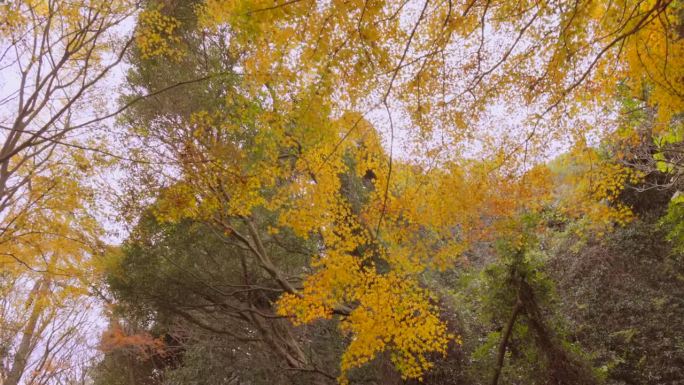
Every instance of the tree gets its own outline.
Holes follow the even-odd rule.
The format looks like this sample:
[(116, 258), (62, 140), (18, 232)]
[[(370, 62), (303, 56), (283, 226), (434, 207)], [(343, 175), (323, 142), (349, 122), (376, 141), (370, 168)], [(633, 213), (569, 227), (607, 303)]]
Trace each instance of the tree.
[[(9, 82), (4, 89), (2, 103), (4, 108), (2, 117), (3, 143), (0, 155), (0, 212), (4, 213), (9, 208), (28, 204), (19, 198), (33, 175), (40, 175), (59, 145), (69, 145), (66, 134), (103, 119), (94, 103), (93, 91), (105, 77), (121, 60), (130, 40), (113, 49), (113, 58), (107, 57), (112, 44), (116, 44), (115, 28), (130, 16), (132, 11), (126, 2), (70, 2), (36, 1), (32, 2), (8, 2), (0, 7), (4, 21), (1, 37), (3, 46), (2, 65), (3, 77)], [(76, 110), (92, 113), (74, 117)]]
[(85, 184), (97, 162), (90, 158), (88, 150), (97, 149), (95, 130), (87, 132), (84, 140), (74, 137), (109, 116), (97, 95), (97, 88), (105, 82), (110, 71), (120, 63), (131, 40), (130, 36), (118, 36), (117, 28), (136, 10), (126, 1), (37, 1), (3, 2), (0, 6), (0, 76), (4, 82), (0, 96), (0, 256), (2, 298), (0, 369), (0, 381), (8, 385), (27, 383), (42, 384), (83, 380), (78, 369), (89, 356), (85, 352), (89, 330), (93, 323), (94, 305), (87, 292), (95, 274), (89, 257), (102, 251), (101, 228), (92, 215), (94, 200), (92, 187)]
[[(168, 351), (165, 359), (159, 359), (156, 366), (166, 370), (160, 377), (165, 381), (186, 378), (182, 381), (219, 381), (225, 377), (257, 383), (290, 383), (296, 379), (309, 379), (316, 384), (316, 376), (324, 376), (328, 367), (337, 361), (339, 354), (334, 347), (325, 347), (323, 341), (311, 341), (313, 335), (328, 337), (323, 340), (334, 345), (336, 337), (329, 327), (318, 326), (302, 330), (294, 330), (287, 320), (275, 314), (272, 304), (281, 291), (242, 248), (232, 243), (204, 223), (187, 221), (176, 224), (159, 223), (151, 213), (144, 217), (130, 238), (124, 245), (120, 256), (113, 257), (107, 276), (108, 287), (118, 305), (112, 317), (129, 323), (166, 341), (164, 348)], [(292, 247), (306, 248), (296, 243), (291, 237), (281, 236), (279, 240), (283, 249), (271, 244), (267, 245), (280, 265), (287, 265), (294, 272), (304, 264), (305, 256), (287, 251)], [(194, 379), (192, 373), (211, 366), (213, 375)], [(200, 354), (208, 354), (221, 363), (206, 361)], [(129, 356), (136, 357), (135, 350)]]
[[(153, 318), (172, 334), (181, 329), (180, 334), (193, 336), (182, 345), (190, 351), (201, 348), (209, 338), (231, 341), (249, 354), (233, 353), (226, 360), (247, 360), (257, 368), (264, 362), (273, 362), (276, 367), (286, 367), (292, 375), (309, 375), (325, 382), (330, 375), (318, 368), (323, 358), (302, 349), (308, 343), (299, 341), (291, 325), (275, 312), (271, 303), (283, 289), (281, 285), (294, 286), (284, 275), (297, 276), (306, 263), (310, 243), (293, 241), (287, 234), (262, 239), (260, 248), (268, 251), (268, 258), (255, 257), (256, 244), (246, 251), (244, 241), (225, 234), (225, 226), (231, 226), (250, 237), (257, 232), (265, 234), (274, 217), (266, 211), (255, 212), (249, 221), (231, 214), (224, 218), (217, 207), (213, 213), (214, 217), (173, 223), (182, 207), (188, 189), (173, 176), (182, 167), (188, 167), (183, 173), (195, 173), (190, 167), (201, 167), (199, 178), (231, 177), (218, 171), (219, 163), (205, 166), (192, 158), (200, 148), (192, 148), (196, 121), (210, 118), (210, 114), (232, 114), (237, 130), (231, 131), (219, 129), (196, 141), (214, 140), (216, 144), (206, 149), (226, 155), (222, 162), (235, 162), (235, 167), (242, 167), (241, 159), (229, 159), (230, 146), (241, 143), (246, 146), (254, 145), (256, 130), (250, 130), (249, 110), (258, 111), (259, 105), (239, 96), (238, 77), (233, 70), (234, 57), (226, 53), (221, 35), (203, 30), (195, 23), (193, 3), (178, 2), (159, 7), (151, 3), (139, 20), (141, 31), (151, 27), (148, 20), (183, 20), (176, 23), (161, 56), (149, 55), (146, 44), (138, 44), (130, 57), (133, 66), (128, 76), (132, 99), (177, 84), (173, 74), (181, 73), (183, 85), (135, 104), (121, 119), (131, 130), (132, 142), (140, 145), (135, 151), (144, 162), (128, 164), (133, 174), (142, 176), (128, 186), (131, 192), (124, 201), (132, 217), (139, 219), (124, 249), (121, 262), (128, 274), (111, 273), (110, 290), (122, 296), (121, 302), (135, 307), (135, 296), (153, 296), (160, 301), (143, 301), (156, 309), (154, 313), (168, 315)], [(150, 248), (150, 239), (164, 240), (158, 245)], [(235, 105), (227, 106), (225, 97), (235, 98)], [(156, 202), (151, 205), (142, 196), (151, 196)], [(288, 252), (289, 248), (302, 249), (299, 253)], [(200, 256), (193, 253), (197, 249), (206, 250)], [(153, 32), (140, 34), (148, 40)], [(236, 369), (235, 375), (242, 378), (241, 371)], [(159, 286), (142, 283), (159, 282)], [(130, 210), (140, 206), (144, 211)], [(219, 222), (229, 218), (233, 223)], [(169, 294), (169, 287), (177, 289)]]

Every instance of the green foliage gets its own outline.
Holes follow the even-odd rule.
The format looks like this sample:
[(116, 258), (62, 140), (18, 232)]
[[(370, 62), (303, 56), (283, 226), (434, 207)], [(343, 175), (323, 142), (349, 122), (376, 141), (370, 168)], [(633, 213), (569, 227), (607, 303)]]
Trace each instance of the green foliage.
[(668, 229), (658, 225), (658, 218), (652, 216), (642, 218), (601, 238), (591, 237), (574, 251), (572, 245), (577, 241), (576, 237), (567, 235), (553, 241), (550, 275), (557, 283), (569, 338), (589, 354), (593, 363), (608, 384), (674, 384), (684, 378), (684, 350), (682, 346), (684, 331), (681, 322), (673, 321), (684, 317), (682, 268), (680, 252), (672, 249), (666, 238)]
[(661, 225), (668, 232), (666, 237), (668, 241), (672, 242), (674, 248), (679, 254), (684, 254), (684, 196), (679, 192), (677, 192), (670, 202), (666, 214), (661, 221)]
[[(263, 320), (266, 330), (250, 321), (249, 314), (254, 311), (258, 314), (271, 314), (272, 303), (281, 291), (276, 288), (269, 288), (270, 280), (253, 262), (243, 259), (245, 251), (229, 242), (221, 235), (203, 223), (186, 220), (175, 224), (161, 223), (149, 212), (141, 221), (108, 268), (107, 279), (109, 289), (117, 301), (114, 318), (139, 325), (154, 335), (167, 338), (166, 355), (156, 362), (153, 371), (144, 375), (153, 376), (165, 384), (217, 384), (248, 379), (253, 384), (292, 384), (295, 378), (316, 377), (312, 374), (283, 371), (278, 357), (273, 350), (268, 330), (279, 333), (296, 333), (297, 337), (313, 341), (305, 346), (306, 354), (317, 354), (316, 361), (321, 365), (330, 365), (339, 360), (341, 337), (328, 325), (319, 325), (294, 332), (274, 315)], [(128, 369), (120, 360), (139, 360), (139, 356), (130, 352), (115, 350), (107, 354), (101, 364), (103, 372), (97, 376), (103, 385), (114, 384), (130, 384), (125, 376)], [(278, 234), (278, 246), (272, 246), (273, 256), (280, 265), (291, 266), (293, 275), (307, 258), (305, 253), (294, 251), (307, 246), (295, 243), (291, 235)], [(264, 289), (256, 290), (241, 284), (245, 274), (250, 275), (250, 285)]]

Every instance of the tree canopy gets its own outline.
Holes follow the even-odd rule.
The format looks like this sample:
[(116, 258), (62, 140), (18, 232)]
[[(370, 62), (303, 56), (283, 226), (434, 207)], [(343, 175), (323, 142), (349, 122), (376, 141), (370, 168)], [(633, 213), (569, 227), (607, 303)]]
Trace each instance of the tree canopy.
[[(0, 378), (8, 384), (33, 383), (45, 373), (60, 373), (50, 352), (40, 361), (40, 347), (50, 346), (49, 326), (65, 337), (106, 317), (109, 326), (100, 339), (101, 358), (77, 371), (65, 369), (76, 361), (66, 356), (62, 370), (98, 384), (237, 383), (403, 383), (420, 382), (593, 384), (625, 378), (621, 371), (658, 370), (668, 375), (642, 375), (640, 382), (676, 383), (679, 372), (658, 369), (661, 361), (648, 362), (646, 342), (608, 354), (601, 341), (630, 345), (641, 331), (672, 340), (672, 356), (681, 361), (684, 351), (678, 329), (601, 323), (574, 294), (607, 290), (616, 298), (633, 301), (622, 310), (606, 307), (593, 297), (585, 298), (598, 313), (619, 316), (649, 302), (636, 293), (601, 286), (603, 262), (583, 278), (575, 276), (600, 247), (615, 258), (615, 271), (653, 289), (653, 276), (635, 271), (640, 261), (619, 246), (620, 239), (649, 239), (663, 282), (655, 298), (677, 318), (681, 285), (681, 152), (684, 99), (684, 8), (679, 0), (560, 1), (438, 0), (261, 1), (255, 0), (40, 1), (0, 3), (3, 76), (13, 88), (1, 94), (0, 255), (3, 302)], [(100, 302), (101, 316), (75, 317), (81, 303)], [(107, 230), (125, 228), (123, 242), (109, 242)], [(121, 69), (119, 88), (108, 75)], [(582, 324), (610, 335), (580, 331)], [(56, 383), (58, 377), (44, 375), (43, 383)]]

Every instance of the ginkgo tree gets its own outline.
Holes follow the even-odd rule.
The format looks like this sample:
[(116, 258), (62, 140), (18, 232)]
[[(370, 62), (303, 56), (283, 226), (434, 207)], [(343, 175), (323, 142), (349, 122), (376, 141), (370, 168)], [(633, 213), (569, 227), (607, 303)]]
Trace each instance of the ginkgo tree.
[(96, 275), (90, 261), (92, 255), (102, 252), (102, 228), (93, 216), (94, 190), (85, 180), (93, 177), (99, 162), (90, 155), (100, 149), (96, 125), (113, 114), (106, 110), (107, 101), (100, 99), (98, 90), (107, 80), (112, 69), (119, 65), (132, 41), (131, 31), (121, 30), (120, 26), (135, 12), (135, 3), (124, 1), (67, 1), (37, 0), (1, 2), (0, 8), (0, 177), (0, 287), (2, 291), (0, 382), (9, 385), (28, 383), (43, 384), (84, 380), (84, 369), (89, 356), (88, 347), (95, 305), (88, 291)]

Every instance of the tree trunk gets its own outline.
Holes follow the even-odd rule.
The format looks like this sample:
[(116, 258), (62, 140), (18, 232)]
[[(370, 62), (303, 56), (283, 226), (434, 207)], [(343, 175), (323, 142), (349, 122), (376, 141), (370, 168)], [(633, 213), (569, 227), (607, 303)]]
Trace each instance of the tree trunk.
[(510, 317), (506, 326), (504, 330), (502, 338), (499, 346), (498, 353), (497, 361), (495, 369), (495, 372), (490, 384), (493, 385), (497, 385), (504, 363), (506, 350), (509, 338), (518, 315), (522, 307), (522, 302), (518, 299), (514, 307)]
[(36, 337), (35, 335), (38, 322), (43, 309), (37, 298), (43, 290), (45, 284), (45, 280), (41, 280), (36, 283), (31, 291), (28, 301), (31, 305), (31, 313), (27, 322), (22, 331), (22, 337), (20, 343), (14, 356), (12, 365), (4, 385), (18, 385), (26, 369), (30, 355), (31, 355)]

